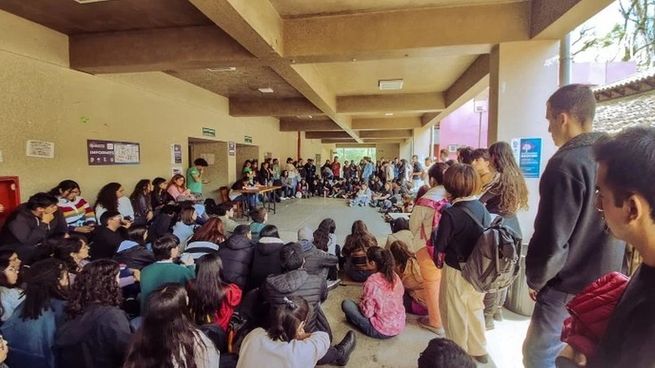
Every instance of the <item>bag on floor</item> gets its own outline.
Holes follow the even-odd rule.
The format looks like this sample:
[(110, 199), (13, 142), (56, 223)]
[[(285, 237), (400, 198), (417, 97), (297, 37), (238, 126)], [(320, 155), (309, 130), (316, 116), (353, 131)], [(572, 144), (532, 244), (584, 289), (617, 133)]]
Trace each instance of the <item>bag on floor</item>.
[(515, 231), (503, 224), (503, 217), (497, 216), (488, 227), (482, 225), (478, 219), (467, 208), (459, 207), (483, 230), (466, 262), (460, 263), (461, 275), (473, 286), (476, 291), (484, 293), (495, 292), (511, 285), (518, 275), (520, 267), (519, 261), (521, 238)]

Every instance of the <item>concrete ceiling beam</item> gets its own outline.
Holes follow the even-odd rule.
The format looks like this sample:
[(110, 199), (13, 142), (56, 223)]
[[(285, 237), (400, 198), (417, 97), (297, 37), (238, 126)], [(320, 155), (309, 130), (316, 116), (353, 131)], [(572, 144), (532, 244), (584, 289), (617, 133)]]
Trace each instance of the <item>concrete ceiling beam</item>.
[(125, 73), (197, 68), (211, 68), (250, 65), (263, 65), (266, 60), (258, 59), (223, 31), (214, 25), (188, 27), (82, 34), (70, 36), (69, 51), (71, 68), (90, 73)]
[(530, 34), (531, 38), (540, 39), (560, 39), (590, 18), (614, 2), (614, 0), (563, 0), (559, 1), (545, 0), (531, 0)]
[(353, 119), (352, 124), (353, 129), (360, 131), (375, 130), (409, 129), (419, 128), (422, 126), (420, 117), (392, 117), (390, 118), (357, 119)]
[(238, 117), (258, 117), (265, 116), (292, 117), (302, 115), (320, 114), (322, 112), (310, 102), (303, 98), (288, 98), (284, 99), (261, 99), (251, 100), (229, 99), (229, 112), (231, 116)]
[(528, 40), (530, 35), (530, 2), (512, 2), (488, 5), (417, 9), (332, 16), (324, 16), (292, 19), (284, 20), (283, 44), (284, 56), (297, 62), (330, 62), (336, 59), (363, 59), (372, 55), (376, 57), (390, 53), (403, 57), (417, 50), (426, 50), (444, 47), (489, 45), (504, 42)]
[(331, 119), (326, 120), (322, 120), (312, 119), (311, 120), (303, 119), (284, 118), (280, 120), (280, 131), (286, 131), (284, 132), (295, 131), (304, 131), (308, 132), (315, 131), (341, 131), (342, 129), (335, 123)]
[(373, 95), (343, 96), (337, 97), (337, 110), (339, 113), (358, 114), (396, 112), (417, 112), (438, 111), (445, 108), (443, 93), (415, 93), (413, 94), (395, 94)]
[(409, 138), (413, 136), (413, 130), (379, 130), (375, 131), (361, 131), (359, 136), (363, 139), (374, 139), (379, 138), (383, 139), (388, 138), (390, 139)]
[(283, 21), (269, 0), (188, 0), (199, 10), (256, 57), (268, 60), (274, 60), (268, 64), (276, 73), (305, 97), (312, 104), (332, 120), (357, 141), (361, 142), (355, 131), (351, 129), (351, 118), (336, 113), (336, 95), (331, 91), (313, 67), (309, 66), (304, 67), (291, 65), (283, 56)]
[(346, 132), (340, 131), (316, 131), (312, 132), (305, 132), (305, 139), (345, 139), (343, 140), (353, 139)]

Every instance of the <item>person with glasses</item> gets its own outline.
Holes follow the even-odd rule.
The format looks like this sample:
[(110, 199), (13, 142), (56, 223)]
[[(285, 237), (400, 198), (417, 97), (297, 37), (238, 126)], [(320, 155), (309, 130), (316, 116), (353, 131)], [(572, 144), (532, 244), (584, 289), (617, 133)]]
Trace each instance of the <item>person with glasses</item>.
[(4, 250), (0, 252), (0, 321), (5, 322), (10, 318), (16, 308), (24, 299), (23, 290), (17, 286), (20, 264), (20, 260), (15, 252), (10, 250)]
[(540, 183), (540, 201), (534, 227), (534, 233), (529, 243), (526, 259), (526, 274), (531, 297), (537, 301), (523, 347), (523, 361), (526, 368), (555, 366), (555, 358), (563, 346), (560, 338), (563, 322), (569, 315), (565, 305), (585, 287), (605, 273), (621, 270), (625, 247), (602, 229), (600, 215), (596, 210), (594, 203), (595, 180), (597, 171), (591, 148), (604, 134), (592, 132), (595, 110), (595, 96), (587, 85), (573, 84), (559, 88), (548, 100), (546, 106), (546, 116), (549, 131), (558, 150), (548, 163), (542, 175)]

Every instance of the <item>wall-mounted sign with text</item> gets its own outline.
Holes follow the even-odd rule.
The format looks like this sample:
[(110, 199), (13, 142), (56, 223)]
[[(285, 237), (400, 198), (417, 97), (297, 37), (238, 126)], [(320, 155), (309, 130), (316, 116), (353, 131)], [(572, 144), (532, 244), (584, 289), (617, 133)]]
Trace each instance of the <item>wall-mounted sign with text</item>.
[(228, 143), (228, 152), (229, 156), (235, 156), (236, 154), (236, 143), (231, 141), (229, 142)]
[(520, 167), (525, 178), (539, 178), (540, 173), (542, 150), (542, 138), (521, 138), (518, 141), (518, 147), (517, 146), (516, 140), (512, 140), (512, 145), (514, 150), (518, 148), (518, 161)]
[(251, 136), (244, 136), (244, 143), (252, 144), (253, 142), (253, 140)]
[(135, 164), (140, 164), (140, 147), (139, 143), (129, 142), (122, 142), (98, 140), (87, 140), (88, 164), (91, 165), (112, 165)]
[(211, 128), (202, 127), (202, 134), (203, 136), (214, 137), (216, 136), (216, 132), (215, 129)]

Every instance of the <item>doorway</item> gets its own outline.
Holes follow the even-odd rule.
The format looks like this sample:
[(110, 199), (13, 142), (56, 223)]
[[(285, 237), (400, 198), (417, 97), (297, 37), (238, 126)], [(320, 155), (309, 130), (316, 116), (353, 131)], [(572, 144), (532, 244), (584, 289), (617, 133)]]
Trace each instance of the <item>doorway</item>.
[(193, 165), (193, 161), (198, 158), (203, 158), (208, 162), (208, 166), (203, 177), (210, 182), (203, 186), (203, 194), (204, 198), (217, 198), (217, 192), (219, 187), (229, 185), (228, 156), (228, 146), (227, 142), (207, 140), (208, 139), (194, 138), (189, 137), (188, 142), (189, 167)]

